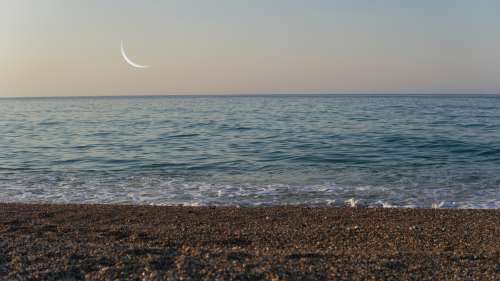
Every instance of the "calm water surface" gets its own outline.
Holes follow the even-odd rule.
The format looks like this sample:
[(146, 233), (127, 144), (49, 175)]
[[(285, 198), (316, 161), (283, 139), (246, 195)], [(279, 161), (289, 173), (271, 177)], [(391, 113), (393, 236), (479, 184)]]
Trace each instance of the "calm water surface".
[(281, 205), (340, 206), (351, 197), (369, 206), (429, 207), (434, 203), (446, 208), (500, 208), (500, 96), (310, 96), (153, 97), (0, 99), (0, 202), (55, 202), (212, 205)]

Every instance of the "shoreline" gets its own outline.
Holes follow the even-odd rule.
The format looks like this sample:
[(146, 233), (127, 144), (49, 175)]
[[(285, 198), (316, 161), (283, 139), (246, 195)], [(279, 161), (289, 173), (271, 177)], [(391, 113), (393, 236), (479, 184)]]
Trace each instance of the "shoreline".
[(333, 208), (311, 207), (197, 207), (94, 204), (68, 204), (0, 203), (0, 279), (20, 278), (47, 279), (83, 279), (96, 280), (122, 278), (153, 280), (184, 278), (208, 279), (285, 280), (291, 279), (328, 280), (363, 280), (367, 279), (418, 280), (493, 280), (500, 275), (500, 209), (418, 209), (396, 208)]

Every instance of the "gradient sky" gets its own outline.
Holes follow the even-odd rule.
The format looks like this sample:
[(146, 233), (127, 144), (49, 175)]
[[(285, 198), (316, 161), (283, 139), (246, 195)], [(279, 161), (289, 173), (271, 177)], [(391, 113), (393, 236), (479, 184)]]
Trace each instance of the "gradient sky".
[[(367, 91), (500, 90), (500, 1), (430, 0), (419, 1), (387, 0), (347, 0), (343, 1), (325, 0), (226, 0), (134, 1), (0, 0), (0, 96), (132, 95), (197, 93), (202, 94), (349, 91)], [(120, 40), (125, 43), (128, 55), (134, 61), (152, 66), (142, 70), (132, 68), (125, 63), (120, 54)]]

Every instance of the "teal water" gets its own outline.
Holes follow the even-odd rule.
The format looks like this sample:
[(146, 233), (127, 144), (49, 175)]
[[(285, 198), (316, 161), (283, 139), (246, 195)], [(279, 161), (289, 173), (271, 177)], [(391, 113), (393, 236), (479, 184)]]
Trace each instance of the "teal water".
[(320, 96), (233, 96), (56, 98), (0, 99), (0, 202), (47, 202), (213, 205), (236, 205), (240, 206), (277, 205), (339, 206), (352, 197), (367, 206), (429, 207), (434, 203), (446, 208), (500, 208), (500, 96), (386, 96), (324, 95)]

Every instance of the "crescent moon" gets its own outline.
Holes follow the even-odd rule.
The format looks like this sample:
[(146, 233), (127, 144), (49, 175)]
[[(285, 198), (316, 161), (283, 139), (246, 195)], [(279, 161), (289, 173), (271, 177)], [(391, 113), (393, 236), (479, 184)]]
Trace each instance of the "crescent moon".
[(146, 65), (141, 65), (133, 62), (126, 54), (124, 47), (123, 41), (121, 41), (121, 54), (125, 61), (131, 66), (137, 68), (147, 68), (150, 66)]

